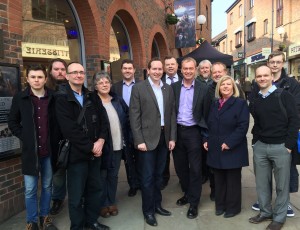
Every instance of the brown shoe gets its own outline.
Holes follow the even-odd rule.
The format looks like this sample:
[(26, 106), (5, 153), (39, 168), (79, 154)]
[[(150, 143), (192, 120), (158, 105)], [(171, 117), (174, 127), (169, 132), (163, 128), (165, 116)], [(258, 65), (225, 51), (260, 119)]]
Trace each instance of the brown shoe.
[(110, 215), (114, 216), (118, 215), (118, 210), (117, 206), (113, 205), (114, 206), (109, 206), (108, 208)]
[(279, 222), (273, 221), (267, 226), (266, 230), (280, 230), (282, 227), (283, 225), (284, 224)]
[(105, 217), (103, 218), (107, 218), (110, 217), (110, 213), (108, 207), (105, 207), (101, 209), (100, 212), (100, 216)]
[(261, 214), (257, 214), (259, 215), (249, 218), (249, 222), (252, 223), (256, 224), (266, 221), (271, 221), (272, 219), (272, 217), (267, 217), (261, 215)]

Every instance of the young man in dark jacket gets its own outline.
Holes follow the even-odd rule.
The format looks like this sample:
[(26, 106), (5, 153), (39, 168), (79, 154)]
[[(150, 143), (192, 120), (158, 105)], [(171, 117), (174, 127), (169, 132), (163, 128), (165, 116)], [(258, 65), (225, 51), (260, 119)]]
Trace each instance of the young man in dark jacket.
[[(55, 125), (54, 116), (53, 92), (45, 87), (47, 77), (45, 68), (41, 66), (34, 66), (27, 69), (26, 79), (29, 86), (23, 91), (15, 95), (13, 99), (8, 122), (9, 127), (14, 135), (18, 137), (23, 142), (22, 151), (22, 173), (24, 174), (25, 194), (25, 200), (27, 216), (27, 229), (38, 230), (38, 216), (40, 220), (40, 228), (53, 230), (57, 229), (52, 223), (49, 213), (51, 199), (52, 181), (51, 150), (50, 139), (56, 137), (51, 128)], [(41, 195), (39, 203), (37, 198), (39, 174), (41, 175)]]
[[(69, 205), (69, 214), (71, 222), (70, 230), (80, 230), (84, 228), (99, 230), (106, 230), (110, 228), (97, 222), (99, 216), (100, 208), (100, 201), (102, 193), (102, 185), (100, 172), (102, 151), (105, 139), (107, 139), (108, 125), (103, 104), (94, 102), (90, 92), (83, 86), (85, 79), (84, 67), (78, 63), (70, 63), (67, 68), (67, 73), (66, 78), (68, 82), (65, 87), (58, 92), (55, 98), (55, 102), (57, 119), (64, 137), (70, 141), (71, 146), (67, 171), (67, 182)], [(79, 123), (77, 121), (80, 114), (83, 109), (85, 109), (83, 117)]]

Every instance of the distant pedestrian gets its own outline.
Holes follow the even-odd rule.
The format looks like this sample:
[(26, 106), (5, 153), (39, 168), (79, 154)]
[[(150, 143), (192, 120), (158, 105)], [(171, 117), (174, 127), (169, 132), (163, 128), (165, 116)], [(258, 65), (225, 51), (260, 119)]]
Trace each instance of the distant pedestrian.
[(246, 100), (249, 100), (249, 96), (251, 92), (252, 88), (250, 80), (247, 76), (245, 79), (245, 81), (243, 85), (243, 90), (245, 94)]

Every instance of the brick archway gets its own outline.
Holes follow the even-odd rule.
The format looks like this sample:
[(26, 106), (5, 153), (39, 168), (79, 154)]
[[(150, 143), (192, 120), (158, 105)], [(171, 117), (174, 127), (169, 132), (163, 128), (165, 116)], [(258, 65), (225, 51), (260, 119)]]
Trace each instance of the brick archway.
[(151, 58), (152, 46), (153, 40), (155, 39), (159, 48), (160, 56), (163, 60), (164, 57), (169, 55), (169, 47), (166, 41), (168, 40), (164, 31), (159, 25), (155, 25), (152, 29), (150, 34), (149, 37), (148, 51), (149, 57), (148, 55), (149, 60)]
[[(141, 68), (146, 65), (145, 45), (143, 44), (144, 38), (140, 23), (136, 14), (134, 10), (130, 4), (127, 1), (117, 0), (112, 3), (107, 11), (108, 13), (105, 22), (104, 44), (109, 44), (109, 33), (112, 22), (115, 15), (118, 15), (124, 24), (128, 33), (131, 45), (133, 60), (137, 68)], [(105, 46), (104, 54), (108, 60), (109, 58), (109, 45)]]

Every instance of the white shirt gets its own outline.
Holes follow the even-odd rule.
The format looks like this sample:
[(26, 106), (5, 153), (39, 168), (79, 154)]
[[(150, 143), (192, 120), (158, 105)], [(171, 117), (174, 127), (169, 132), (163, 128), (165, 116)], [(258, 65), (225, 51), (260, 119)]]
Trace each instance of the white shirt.
[(161, 89), (163, 85), (162, 81), (160, 79), (160, 85), (158, 86), (154, 84), (150, 77), (148, 77), (148, 79), (153, 90), (158, 104), (161, 117), (161, 126), (164, 126), (164, 105), (163, 98), (162, 89)]

